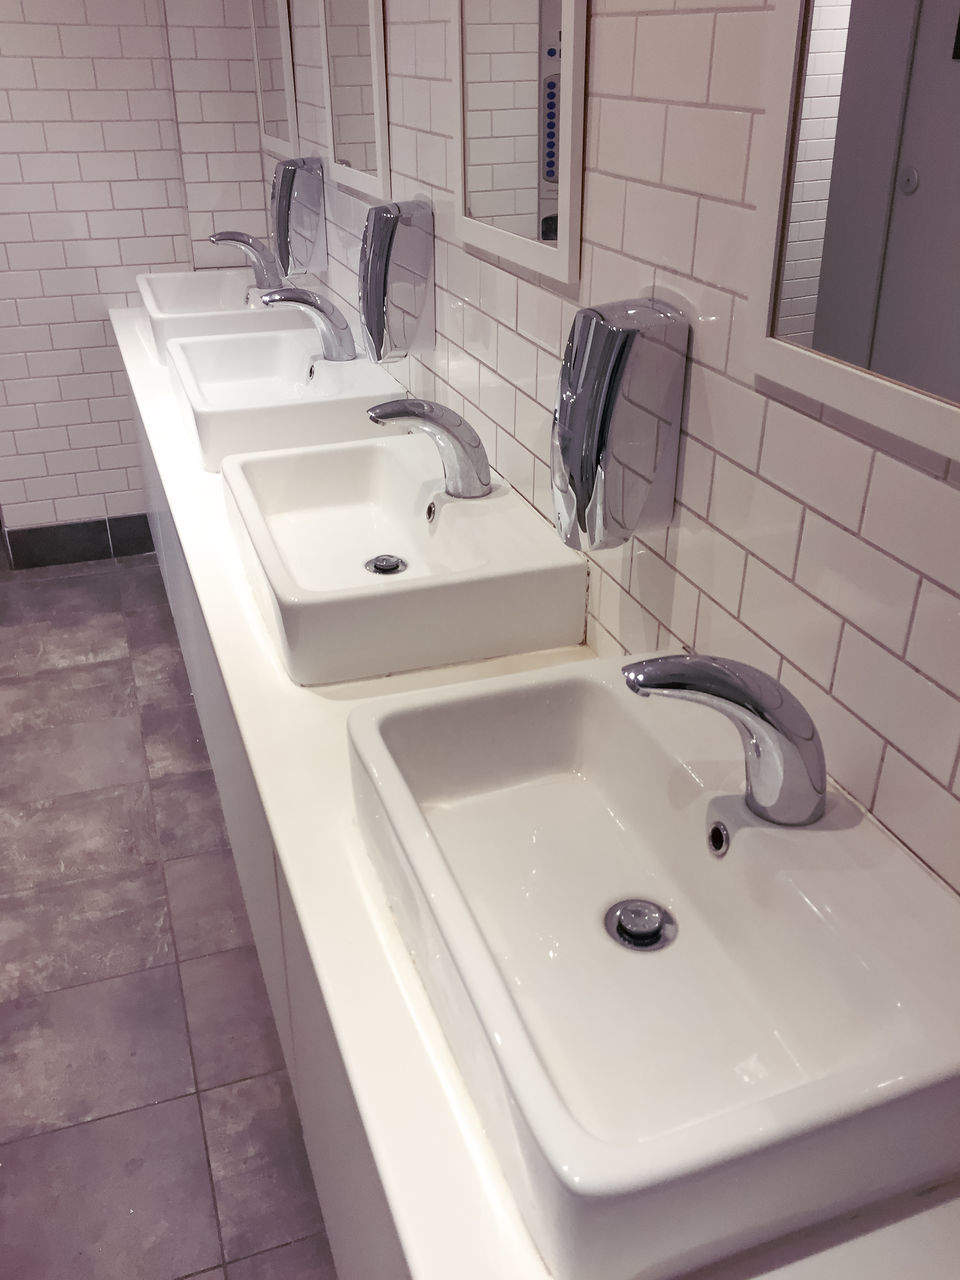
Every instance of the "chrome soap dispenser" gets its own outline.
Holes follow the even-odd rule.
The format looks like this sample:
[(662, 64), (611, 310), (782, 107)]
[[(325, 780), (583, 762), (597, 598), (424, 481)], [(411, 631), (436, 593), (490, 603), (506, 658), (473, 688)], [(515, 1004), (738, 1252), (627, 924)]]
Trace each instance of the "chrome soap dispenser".
[(567, 544), (587, 551), (614, 547), (628, 540), (635, 531), (668, 525), (673, 513), (690, 328), (682, 313), (653, 299), (620, 301), (576, 312), (561, 367), (551, 441), (551, 478), (558, 533)]
[(366, 353), (372, 361), (385, 362), (402, 359), (413, 351), (430, 349), (436, 341), (433, 294), (433, 210), (423, 199), (375, 206), (369, 208), (362, 238), (359, 269), (359, 307), (363, 342)]

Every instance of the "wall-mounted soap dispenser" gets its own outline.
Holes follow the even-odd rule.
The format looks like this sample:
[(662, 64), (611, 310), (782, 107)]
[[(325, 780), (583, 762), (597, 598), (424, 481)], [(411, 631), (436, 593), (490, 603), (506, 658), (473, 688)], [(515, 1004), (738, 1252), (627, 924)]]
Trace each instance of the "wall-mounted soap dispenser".
[(364, 347), (370, 360), (385, 362), (402, 359), (413, 351), (430, 349), (435, 341), (433, 282), (433, 215), (431, 206), (426, 201), (417, 200), (373, 206), (368, 212), (361, 245), (359, 276), (359, 306)]
[(317, 158), (300, 158), (281, 160), (276, 166), (271, 192), (271, 227), (275, 240), (276, 254), (282, 276), (286, 278), (307, 273), (319, 276), (328, 266), (327, 240), (322, 162)]
[(638, 530), (668, 525), (673, 512), (690, 327), (681, 313), (652, 299), (621, 301), (578, 311), (572, 324), (561, 369), (551, 443), (551, 476), (558, 533), (567, 544), (586, 551), (619, 546)]

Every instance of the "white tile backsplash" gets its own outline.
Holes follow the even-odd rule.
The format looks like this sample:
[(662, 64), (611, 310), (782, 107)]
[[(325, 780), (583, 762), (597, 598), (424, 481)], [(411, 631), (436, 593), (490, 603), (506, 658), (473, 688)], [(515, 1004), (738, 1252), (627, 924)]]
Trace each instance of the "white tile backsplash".
[(836, 660), (842, 628), (842, 619), (782, 575), (751, 556), (747, 562), (740, 613), (741, 620), (806, 674), (825, 688), (829, 687)]
[(760, 473), (824, 514), (854, 530), (859, 527), (872, 459), (869, 448), (777, 402), (770, 402), (767, 414), (760, 464)]
[(846, 627), (844, 633), (833, 688), (836, 697), (888, 740), (894, 742), (914, 761), (945, 785), (951, 780), (960, 744), (960, 703), (881, 646), (852, 627)]

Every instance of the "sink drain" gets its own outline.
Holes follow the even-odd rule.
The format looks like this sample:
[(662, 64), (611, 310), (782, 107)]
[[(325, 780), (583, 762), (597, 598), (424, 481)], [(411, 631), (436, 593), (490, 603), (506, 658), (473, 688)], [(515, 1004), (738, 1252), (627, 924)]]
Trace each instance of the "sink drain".
[(406, 561), (395, 555), (385, 553), (376, 556), (367, 561), (364, 566), (367, 571), (380, 575), (393, 575), (404, 571), (408, 566)]
[(607, 931), (614, 940), (627, 948), (642, 950), (660, 950), (674, 940), (678, 931), (676, 920), (666, 908), (649, 900), (634, 898), (615, 903), (607, 911), (604, 922)]

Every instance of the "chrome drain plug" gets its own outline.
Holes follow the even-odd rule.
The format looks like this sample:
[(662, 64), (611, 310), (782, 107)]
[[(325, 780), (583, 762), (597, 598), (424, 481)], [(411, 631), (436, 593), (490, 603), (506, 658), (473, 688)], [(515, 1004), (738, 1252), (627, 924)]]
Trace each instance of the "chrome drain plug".
[(376, 556), (365, 562), (364, 568), (369, 572), (380, 575), (392, 575), (402, 572), (408, 567), (407, 562), (398, 556), (387, 553)]
[(660, 950), (674, 940), (678, 931), (676, 920), (666, 908), (649, 900), (634, 898), (620, 901), (612, 905), (606, 913), (604, 922), (607, 931), (614, 940), (626, 947), (641, 950)]

